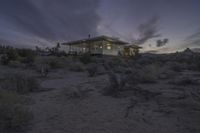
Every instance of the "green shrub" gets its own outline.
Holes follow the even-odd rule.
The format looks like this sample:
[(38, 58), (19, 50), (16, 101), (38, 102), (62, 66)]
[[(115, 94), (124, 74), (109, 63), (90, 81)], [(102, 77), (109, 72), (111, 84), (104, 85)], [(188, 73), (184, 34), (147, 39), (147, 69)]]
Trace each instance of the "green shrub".
[(30, 120), (31, 120), (32, 116), (31, 112), (23, 105), (22, 98), (18, 95), (14, 93), (6, 92), (2, 92), (1, 90), (0, 95), (0, 132), (4, 133), (8, 132), (17, 131), (21, 131), (25, 129), (28, 125)]

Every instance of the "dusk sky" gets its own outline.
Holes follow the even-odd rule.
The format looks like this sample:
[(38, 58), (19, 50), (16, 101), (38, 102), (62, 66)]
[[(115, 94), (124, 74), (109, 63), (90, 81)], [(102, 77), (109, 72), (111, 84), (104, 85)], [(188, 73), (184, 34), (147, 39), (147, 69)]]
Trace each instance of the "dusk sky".
[[(156, 25), (158, 30), (161, 35), (160, 37), (154, 38), (142, 45), (146, 51), (151, 50), (158, 50), (164, 52), (174, 51), (188, 47), (198, 47), (200, 41), (196, 41), (196, 43), (191, 43), (191, 39), (195, 38), (199, 39), (200, 31), (200, 0), (0, 0), (1, 4), (0, 5), (0, 38), (1, 42), (5, 43), (9, 42), (16, 45), (23, 45), (28, 47), (37, 45), (48, 46), (55, 44), (54, 42), (60, 42), (74, 40), (83, 38), (87, 38), (88, 34), (92, 36), (103, 35), (107, 35), (121, 38), (123, 40), (131, 42), (133, 39), (138, 37), (138, 26), (146, 22), (156, 16), (160, 18)], [(156, 47), (156, 40), (167, 38), (169, 39), (169, 43), (162, 47)]]

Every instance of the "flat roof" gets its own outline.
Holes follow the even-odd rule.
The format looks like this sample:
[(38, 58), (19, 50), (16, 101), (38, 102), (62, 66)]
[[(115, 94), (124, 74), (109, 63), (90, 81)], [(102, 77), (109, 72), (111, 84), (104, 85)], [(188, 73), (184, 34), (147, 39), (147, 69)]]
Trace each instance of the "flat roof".
[(114, 43), (120, 45), (125, 45), (130, 43), (122, 41), (117, 38), (105, 36), (103, 35), (104, 36), (99, 36), (97, 37), (84, 39), (75, 41), (65, 42), (67, 43), (62, 43), (62, 45), (76, 45), (84, 43), (88, 43), (96, 41), (107, 41), (111, 43)]

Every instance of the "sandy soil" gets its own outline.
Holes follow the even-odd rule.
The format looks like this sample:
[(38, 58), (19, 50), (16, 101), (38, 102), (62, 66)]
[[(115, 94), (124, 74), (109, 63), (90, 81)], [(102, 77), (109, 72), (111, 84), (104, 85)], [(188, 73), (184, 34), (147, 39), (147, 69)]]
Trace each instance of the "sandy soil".
[[(33, 99), (34, 103), (30, 105), (30, 108), (34, 114), (34, 118), (32, 122), (31, 129), (26, 133), (200, 133), (200, 104), (193, 99), (189, 93), (200, 86), (189, 86), (189, 88), (185, 86), (175, 87), (163, 81), (156, 84), (139, 85), (142, 89), (160, 93), (162, 94), (147, 100), (142, 96), (138, 95), (124, 98), (115, 98), (101, 95), (101, 91), (108, 83), (108, 79), (106, 75), (101, 75), (90, 79), (84, 71), (80, 73), (61, 70), (49, 74), (49, 78), (41, 79), (41, 84), (44, 88), (48, 88), (50, 90), (42, 92), (30, 94), (30, 97)], [(76, 91), (85, 90), (87, 93), (80, 96), (80, 98), (68, 98), (68, 93), (78, 90)], [(131, 101), (136, 103), (134, 107), (130, 109), (127, 117), (125, 117), (126, 113)], [(200, 76), (194, 76), (198, 73), (184, 72), (181, 74), (198, 78)]]

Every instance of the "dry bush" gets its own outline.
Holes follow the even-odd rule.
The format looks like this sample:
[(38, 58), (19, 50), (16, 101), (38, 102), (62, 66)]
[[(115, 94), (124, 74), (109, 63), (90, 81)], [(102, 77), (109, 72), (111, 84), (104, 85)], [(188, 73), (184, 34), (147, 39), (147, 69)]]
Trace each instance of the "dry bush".
[(28, 110), (23, 104), (23, 100), (22, 100), (21, 96), (17, 95), (16, 93), (6, 92), (1, 91), (0, 94), (0, 132), (4, 133), (9, 132), (9, 133), (15, 131), (21, 131), (25, 129), (28, 125), (30, 120), (32, 119), (32, 114)]
[(146, 66), (145, 66), (142, 68), (138, 70), (137, 71), (135, 75), (137, 77), (133, 78), (135, 79), (140, 83), (156, 83), (158, 79), (159, 73), (160, 75), (159, 70), (159, 66), (153, 65), (148, 65)]
[(186, 68), (185, 65), (187, 64), (175, 62), (167, 62), (166, 65), (167, 66), (172, 70), (176, 72), (180, 72), (184, 70)]
[(63, 95), (64, 93), (65, 97), (67, 97), (69, 99), (82, 99), (88, 97), (90, 92), (94, 90), (88, 88), (91, 88), (89, 87), (85, 86), (87, 87), (81, 86), (73, 86), (75, 87), (65, 88), (64, 89), (62, 92)]
[(98, 65), (94, 63), (90, 64), (89, 67), (88, 65), (86, 69), (90, 77), (95, 77), (93, 76), (97, 75), (98, 67)]
[(70, 64), (69, 70), (75, 72), (83, 72), (84, 70), (84, 68), (83, 64), (79, 63), (80, 62), (76, 62), (72, 64)]
[(40, 77), (47, 77), (50, 71), (50, 69), (49, 65), (41, 64), (40, 65), (38, 64), (39, 65), (35, 66), (36, 71), (42, 76)]
[(126, 79), (121, 77), (120, 79), (116, 74), (115, 74), (111, 72), (109, 74), (108, 72), (109, 81), (109, 85), (103, 89), (103, 95), (111, 96), (115, 96), (121, 91), (122, 91), (126, 83)]
[(156, 64), (149, 64), (151, 65), (142, 66), (144, 67), (140, 66), (141, 67), (137, 66), (136, 67), (132, 69), (133, 70), (129, 72), (130, 78), (128, 79), (132, 80), (136, 80), (134, 81), (131, 82), (137, 83), (135, 82), (140, 83), (155, 83), (160, 79), (167, 80), (165, 79), (170, 79), (176, 76), (176, 72), (175, 72), (172, 70), (167, 66)]
[(66, 62), (64, 60), (56, 58), (49, 58), (49, 60), (46, 60), (45, 64), (47, 64), (51, 69), (55, 69), (64, 68), (65, 66), (64, 62)]
[(180, 78), (173, 79), (170, 81), (168, 82), (171, 84), (184, 86), (191, 85), (199, 85), (199, 81), (195, 79), (188, 77), (178, 77)]
[(80, 62), (84, 64), (88, 64), (92, 62), (92, 59), (90, 54), (89, 53), (85, 53), (87, 54), (84, 54), (79, 58)]
[(23, 64), (18, 61), (10, 61), (8, 64), (9, 67), (16, 68), (25, 68), (26, 67), (25, 64)]
[(55, 69), (64, 68), (68, 66), (69, 64), (66, 60), (66, 58), (64, 57), (59, 57), (49, 56), (47, 57), (38, 57), (35, 62), (34, 65), (36, 69), (41, 67), (42, 66), (48, 66), (49, 69)]
[(31, 92), (36, 92), (40, 90), (40, 86), (38, 82), (35, 78), (28, 76), (24, 74), (9, 74), (11, 75), (7, 75), (4, 79), (4, 81), (1, 85), (1, 87), (5, 90), (16, 92), (21, 94), (25, 94)]

